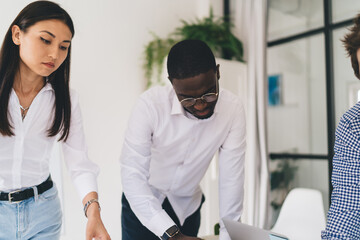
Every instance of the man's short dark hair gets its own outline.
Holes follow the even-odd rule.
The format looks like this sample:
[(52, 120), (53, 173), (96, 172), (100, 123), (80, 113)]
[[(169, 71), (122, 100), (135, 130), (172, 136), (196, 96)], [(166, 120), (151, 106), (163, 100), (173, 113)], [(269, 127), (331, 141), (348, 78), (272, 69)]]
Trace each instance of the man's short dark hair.
[(352, 68), (353, 68), (355, 76), (359, 79), (360, 79), (359, 67), (359, 63), (357, 57), (357, 51), (360, 47), (360, 14), (358, 14), (354, 20), (354, 24), (350, 29), (350, 33), (346, 34), (344, 37), (343, 42), (346, 50), (351, 59)]
[(216, 65), (215, 58), (211, 50), (205, 42), (198, 40), (184, 40), (179, 42), (172, 47), (168, 55), (167, 65), (168, 73), (170, 81), (175, 78), (178, 79), (182, 79), (191, 77), (196, 76), (202, 73), (205, 73), (212, 69), (216, 72)]

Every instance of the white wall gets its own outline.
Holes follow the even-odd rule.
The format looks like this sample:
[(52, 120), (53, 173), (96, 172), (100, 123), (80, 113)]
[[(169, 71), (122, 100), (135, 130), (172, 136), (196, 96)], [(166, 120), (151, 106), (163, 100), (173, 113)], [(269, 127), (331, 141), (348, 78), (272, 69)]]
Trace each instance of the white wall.
[[(72, 56), (71, 85), (79, 94), (90, 158), (101, 167), (101, 171), (98, 180), (103, 219), (112, 239), (120, 239), (121, 234), (120, 221), (120, 198), (121, 194), (120, 169), (118, 161), (128, 117), (135, 101), (138, 96), (145, 88), (146, 82), (143, 76), (142, 63), (143, 47), (152, 38), (148, 31), (152, 31), (161, 37), (165, 37), (170, 32), (179, 24), (179, 19), (192, 20), (198, 16), (203, 16), (209, 12), (208, 8), (212, 2), (215, 13), (222, 13), (217, 1), (202, 0), (194, 4), (194, 0), (154, 0), (150, 1), (144, 0), (125, 1), (121, 0), (58, 0), (57, 2), (69, 12), (73, 19), (76, 33), (72, 43)], [(71, 182), (67, 171), (63, 171), (63, 179), (64, 211), (65, 219), (63, 240), (84, 239), (86, 219), (83, 214), (81, 202)], [(17, 14), (29, 1), (25, 0), (9, 1), (2, 0), (0, 11), (0, 36), (3, 37), (10, 24)]]

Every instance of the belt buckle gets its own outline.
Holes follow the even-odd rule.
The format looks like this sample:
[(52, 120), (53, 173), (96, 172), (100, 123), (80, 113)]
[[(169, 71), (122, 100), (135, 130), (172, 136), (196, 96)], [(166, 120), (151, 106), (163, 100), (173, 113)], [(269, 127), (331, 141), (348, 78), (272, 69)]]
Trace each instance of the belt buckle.
[(9, 203), (17, 203), (22, 201), (12, 201), (12, 198), (14, 197), (10, 196), (15, 193), (19, 192), (22, 190), (18, 190), (10, 192), (8, 194), (9, 201), (8, 199)]

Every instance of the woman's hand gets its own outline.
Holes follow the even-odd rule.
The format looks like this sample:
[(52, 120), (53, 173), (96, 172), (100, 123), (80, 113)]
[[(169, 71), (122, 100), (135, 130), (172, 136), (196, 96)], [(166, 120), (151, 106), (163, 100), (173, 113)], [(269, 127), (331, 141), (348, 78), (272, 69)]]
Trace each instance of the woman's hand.
[[(99, 206), (98, 202), (92, 202), (88, 207), (86, 211), (86, 213), (88, 220), (86, 228), (86, 240), (111, 240), (111, 239), (101, 219)], [(89, 200), (94, 199), (98, 199), (98, 196), (96, 192), (92, 192), (88, 194), (87, 194), (83, 201), (84, 206)]]
[[(91, 239), (100, 240), (111, 240), (111, 239), (104, 226), (100, 217), (100, 213), (98, 217), (88, 215), (88, 220), (86, 228), (86, 240), (93, 240)], [(96, 205), (98, 204), (93, 204)]]

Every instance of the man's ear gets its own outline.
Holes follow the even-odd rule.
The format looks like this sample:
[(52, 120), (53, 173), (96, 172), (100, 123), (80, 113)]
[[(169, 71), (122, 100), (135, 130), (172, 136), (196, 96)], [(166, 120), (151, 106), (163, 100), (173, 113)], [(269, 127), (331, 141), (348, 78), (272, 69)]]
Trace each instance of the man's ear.
[(216, 68), (217, 76), (217, 80), (221, 79), (220, 78), (220, 74), (219, 67), (220, 69), (220, 64), (217, 64)]
[(13, 25), (11, 29), (12, 31), (12, 39), (15, 45), (20, 45), (20, 34), (21, 30), (20, 30), (19, 26), (15, 25)]

